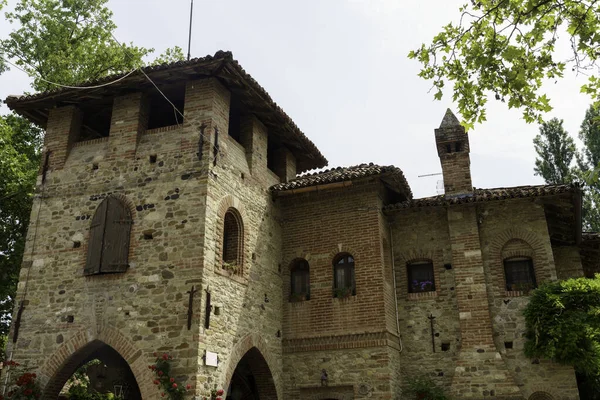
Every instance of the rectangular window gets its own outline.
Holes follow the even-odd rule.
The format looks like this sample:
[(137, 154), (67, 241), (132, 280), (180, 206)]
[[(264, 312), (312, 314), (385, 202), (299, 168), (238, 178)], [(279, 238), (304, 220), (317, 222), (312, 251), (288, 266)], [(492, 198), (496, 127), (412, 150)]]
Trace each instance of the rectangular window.
[(408, 289), (409, 293), (415, 293), (435, 291), (435, 285), (433, 267), (433, 263), (430, 261), (424, 261), (420, 262), (415, 262), (407, 264), (408, 284)]
[(517, 291), (528, 292), (537, 287), (532, 259), (528, 258), (512, 258), (504, 261), (504, 265), (506, 285), (506, 291)]

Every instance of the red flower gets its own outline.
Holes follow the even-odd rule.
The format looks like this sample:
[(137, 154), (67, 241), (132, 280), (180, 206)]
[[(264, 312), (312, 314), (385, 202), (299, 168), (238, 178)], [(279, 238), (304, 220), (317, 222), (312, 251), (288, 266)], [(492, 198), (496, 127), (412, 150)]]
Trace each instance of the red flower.
[(219, 390), (218, 389), (216, 393), (218, 396), (222, 396), (224, 394), (224, 390), (220, 389)]
[[(191, 389), (191, 385), (189, 383), (187, 386), (186, 384), (186, 389), (189, 390)], [(1, 398), (0, 400), (2, 400)]]
[(164, 359), (162, 360), (168, 360), (169, 357), (168, 354), (164, 353), (166, 354), (163, 354), (162, 358)]
[(165, 395), (164, 391), (162, 394), (161, 392), (161, 397), (164, 397)]
[(222, 400), (222, 398), (221, 397), (217, 397), (216, 400)]
[(164, 375), (163, 374), (163, 371), (160, 371), (159, 369), (158, 374), (160, 376)]
[(159, 384), (159, 381), (155, 379), (153, 382), (156, 386), (157, 385)]
[(170, 378), (170, 382), (172, 383), (176, 381), (175, 380), (174, 378)]
[(175, 383), (173, 383), (172, 387), (175, 388), (177, 388), (179, 386)]

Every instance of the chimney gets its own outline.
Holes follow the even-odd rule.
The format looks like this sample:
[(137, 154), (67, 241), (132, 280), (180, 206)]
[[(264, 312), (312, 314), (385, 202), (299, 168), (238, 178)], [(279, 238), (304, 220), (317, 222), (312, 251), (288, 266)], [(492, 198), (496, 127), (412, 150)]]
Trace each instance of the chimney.
[(451, 196), (472, 193), (473, 189), (472, 185), (470, 169), (469, 142), (465, 129), (450, 109), (447, 109), (439, 128), (435, 130), (436, 145), (442, 168), (444, 183), (445, 194)]

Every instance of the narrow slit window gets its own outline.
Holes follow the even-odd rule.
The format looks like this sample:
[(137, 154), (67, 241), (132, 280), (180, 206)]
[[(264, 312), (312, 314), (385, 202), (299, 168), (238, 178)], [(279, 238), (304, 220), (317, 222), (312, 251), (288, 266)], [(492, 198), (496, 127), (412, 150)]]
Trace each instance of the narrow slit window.
[(223, 268), (231, 271), (234, 273), (240, 273), (242, 264), (242, 251), (243, 245), (242, 241), (243, 235), (243, 227), (241, 217), (236, 209), (229, 208), (224, 217), (223, 234), (223, 241), (222, 258)]

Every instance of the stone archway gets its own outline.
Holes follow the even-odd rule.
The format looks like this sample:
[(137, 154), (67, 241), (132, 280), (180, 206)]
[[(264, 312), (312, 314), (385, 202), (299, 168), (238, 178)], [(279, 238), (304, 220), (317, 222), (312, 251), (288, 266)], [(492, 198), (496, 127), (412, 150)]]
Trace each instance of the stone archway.
[(66, 382), (76, 369), (93, 355), (96, 351), (109, 348), (117, 353), (132, 373), (143, 399), (159, 399), (159, 392), (152, 383), (154, 377), (148, 368), (142, 353), (132, 342), (117, 330), (109, 326), (97, 326), (95, 335), (92, 330), (80, 330), (65, 342), (50, 356), (39, 370), (39, 379), (44, 387), (43, 399), (55, 400)]
[(277, 392), (271, 371), (265, 359), (257, 347), (252, 347), (239, 361), (236, 366), (227, 388), (227, 400), (277, 400)]
[[(115, 349), (99, 340), (94, 340), (73, 353), (57, 370), (55, 374), (51, 377), (44, 389), (43, 395), (43, 399), (57, 399), (61, 390), (67, 381), (77, 370), (81, 366), (92, 360), (97, 360), (101, 361), (101, 365), (96, 365), (88, 369), (91, 385), (97, 392), (104, 393), (108, 391), (115, 393), (116, 389), (121, 394), (122, 394), (126, 400), (142, 400), (140, 388), (132, 371), (127, 362)], [(118, 385), (118, 390), (114, 387)]]

